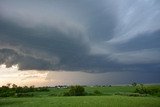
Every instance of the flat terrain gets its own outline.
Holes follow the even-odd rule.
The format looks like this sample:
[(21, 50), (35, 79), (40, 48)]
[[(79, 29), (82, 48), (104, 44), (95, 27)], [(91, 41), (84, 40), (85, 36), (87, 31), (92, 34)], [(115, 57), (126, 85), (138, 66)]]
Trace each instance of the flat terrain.
[(40, 98), (36, 97), (26, 98), (6, 98), (0, 99), (0, 107), (160, 107), (160, 98), (142, 97), (136, 97), (118, 96), (80, 96), (78, 97), (44, 97)]
[[(94, 93), (95, 90), (97, 90), (103, 94), (100, 95), (104, 96), (105, 95), (109, 96), (107, 95), (112, 95), (119, 92), (128, 93), (133, 93), (135, 91), (135, 87), (129, 86), (119, 86), (105, 87), (100, 87), (96, 86), (92, 87), (87, 86), (89, 87), (85, 87), (85, 91), (88, 93)], [(68, 91), (70, 89), (65, 89), (61, 88), (61, 89), (54, 88), (50, 88), (50, 91), (48, 92), (34, 92), (33, 94), (38, 97), (39, 96), (61, 96), (63, 93), (64, 92)]]
[(160, 97), (152, 96), (137, 97), (120, 95), (115, 95), (115, 93), (132, 93), (135, 91), (135, 87), (129, 86), (113, 86), (111, 87), (85, 87), (86, 92), (88, 93), (92, 93), (96, 90), (100, 91), (103, 94), (99, 95), (79, 96), (62, 96), (61, 94), (64, 92), (68, 91), (68, 89), (64, 89), (50, 88), (50, 91), (46, 92), (33, 92), (34, 96), (35, 97), (22, 97), (18, 98), (16, 97), (12, 97), (0, 98), (0, 107), (160, 107)]

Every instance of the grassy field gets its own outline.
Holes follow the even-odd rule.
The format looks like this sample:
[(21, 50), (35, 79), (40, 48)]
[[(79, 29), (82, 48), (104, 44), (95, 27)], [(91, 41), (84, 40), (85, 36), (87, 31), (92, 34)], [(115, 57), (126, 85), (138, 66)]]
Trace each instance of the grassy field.
[[(131, 93), (135, 91), (135, 87), (129, 86), (119, 86), (105, 87), (99, 87), (93, 86), (95, 87), (85, 87), (85, 91), (88, 93), (94, 93), (95, 90), (97, 90), (101, 92), (103, 96), (104, 95), (112, 95), (119, 92), (125, 92), (123, 93), (127, 92), (125, 93)], [(37, 96), (57, 96), (55, 95), (60, 96), (64, 93), (63, 92), (69, 91), (68, 90), (70, 89), (62, 89), (64, 88), (60, 89), (54, 88), (50, 88), (50, 91), (48, 92), (34, 92), (34, 95)]]
[(104, 95), (108, 95), (113, 94), (119, 92), (127, 92), (131, 93), (135, 91), (135, 87), (129, 86), (114, 86), (110, 87), (85, 87), (85, 89), (87, 92), (92, 93), (96, 90), (98, 90)]
[(117, 96), (80, 96), (78, 97), (44, 97), (38, 98), (40, 97), (24, 98), (6, 98), (0, 99), (0, 107), (160, 107), (160, 98), (148, 97), (135, 97)]
[(114, 86), (110, 87), (85, 87), (86, 92), (88, 93), (92, 93), (96, 90), (100, 91), (102, 94), (98, 96), (93, 95), (87, 96), (71, 96), (67, 97), (65, 96), (61, 96), (63, 92), (65, 92), (69, 90), (70, 89), (64, 89), (50, 88), (48, 92), (33, 92), (34, 96), (35, 97), (22, 97), (18, 98), (16, 97), (12, 97), (0, 98), (0, 107), (137, 107), (160, 107), (160, 97), (152, 96), (139, 97), (135, 97), (119, 95), (115, 95), (115, 93), (132, 93), (135, 91), (135, 87), (129, 86)]

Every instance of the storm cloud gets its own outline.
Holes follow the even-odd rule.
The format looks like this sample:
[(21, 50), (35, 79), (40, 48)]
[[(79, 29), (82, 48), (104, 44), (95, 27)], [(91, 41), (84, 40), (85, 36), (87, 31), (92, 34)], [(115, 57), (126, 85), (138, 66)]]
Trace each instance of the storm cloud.
[(157, 0), (121, 0), (117, 1), (111, 0), (103, 0), (99, 1), (95, 0), (83, 0), (79, 1), (71, 0), (54, 1), (48, 0), (44, 1), (38, 0), (33, 1), (29, 0), (24, 1), (18, 0), (13, 1), (5, 0), (1, 0), (0, 3), (0, 64), (6, 64), (8, 68), (13, 65), (18, 64), (20, 70), (51, 70), (53, 71), (58, 70), (73, 71), (96, 72), (96, 73), (101, 72), (134, 71), (159, 71), (160, 67), (160, 21), (159, 23), (160, 15), (160, 2)]

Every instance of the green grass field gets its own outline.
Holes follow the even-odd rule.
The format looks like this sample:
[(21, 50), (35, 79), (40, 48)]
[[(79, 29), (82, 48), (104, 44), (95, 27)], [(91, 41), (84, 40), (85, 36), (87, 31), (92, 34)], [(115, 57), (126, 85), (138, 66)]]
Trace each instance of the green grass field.
[(80, 96), (78, 97), (44, 97), (40, 98), (36, 97), (28, 98), (6, 98), (0, 99), (0, 107), (160, 107), (160, 98), (144, 97), (135, 97), (117, 96)]
[[(112, 95), (118, 92), (131, 93), (135, 91), (135, 87), (129, 86), (119, 86), (105, 87), (98, 87), (94, 86), (96, 87), (85, 87), (85, 91), (88, 93), (92, 93), (96, 90), (100, 91), (102, 94), (103, 95)], [(61, 88), (63, 89), (50, 88), (50, 91), (48, 92), (34, 92), (35, 96), (52, 96), (56, 95), (61, 96), (63, 93), (64, 92), (68, 91), (70, 89), (65, 89)]]
[(135, 87), (129, 86), (114, 86), (110, 87), (85, 87), (85, 90), (88, 92), (92, 93), (96, 90), (99, 90), (103, 95), (107, 95), (112, 94), (119, 92), (130, 92), (131, 93), (135, 91)]
[(124, 96), (120, 95), (116, 95), (114, 94), (119, 92), (122, 93), (132, 93), (135, 91), (135, 87), (129, 86), (114, 86), (110, 87), (85, 87), (86, 92), (88, 93), (92, 93), (96, 90), (98, 90), (103, 94), (99, 96), (92, 96), (94, 95), (88, 96), (71, 96), (67, 97), (65, 96), (61, 96), (62, 93), (67, 91), (70, 89), (62, 89), (50, 88), (50, 91), (46, 92), (33, 92), (34, 96), (35, 97), (22, 97), (18, 98), (16, 97), (12, 97), (0, 98), (0, 107), (160, 107), (160, 97), (152, 96), (138, 97)]

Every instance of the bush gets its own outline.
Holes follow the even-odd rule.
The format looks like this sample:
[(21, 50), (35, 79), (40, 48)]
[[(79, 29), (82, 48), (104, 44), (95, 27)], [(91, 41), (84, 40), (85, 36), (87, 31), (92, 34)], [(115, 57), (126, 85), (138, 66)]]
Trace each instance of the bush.
[(123, 93), (119, 92), (114, 94), (116, 95), (129, 96), (136, 97), (140, 97), (138, 96), (144, 97), (142, 96), (147, 96), (147, 94), (134, 93)]
[(69, 92), (70, 95), (73, 96), (81, 96), (85, 95), (85, 91), (84, 87), (77, 85), (75, 86), (71, 86)]
[(160, 97), (160, 92), (155, 95), (158, 97)]
[(134, 82), (132, 84), (133, 87), (137, 86), (137, 84), (138, 83)]
[(65, 92), (64, 91), (63, 96), (70, 96), (70, 93), (69, 92)]
[(36, 89), (38, 90), (36, 91), (43, 91), (41, 92), (48, 91), (50, 90), (46, 87), (40, 87)]
[(143, 94), (147, 94), (154, 95), (160, 93), (160, 88), (152, 86), (148, 87), (145, 87), (142, 85), (139, 86), (138, 85), (135, 91), (137, 93)]
[(15, 93), (15, 96), (18, 97), (33, 97), (33, 94), (27, 93)]
[(10, 91), (10, 88), (6, 86), (2, 86), (1, 88), (0, 86), (0, 93), (6, 92)]
[(94, 94), (99, 95), (103, 94), (99, 91), (97, 90), (96, 90), (94, 90)]
[(50, 94), (48, 95), (50, 96), (58, 96), (58, 94), (52, 93)]
[(12, 89), (10, 86), (9, 88), (10, 84), (7, 84), (7, 86), (4, 86), (0, 87), (0, 97), (6, 97), (15, 96), (19, 97), (26, 96), (33, 96), (33, 94), (27, 94), (30, 92), (38, 91), (42, 92), (45, 91), (49, 91), (48, 87), (43, 87), (35, 88), (34, 85), (29, 87), (27, 86), (23, 86), (25, 87), (18, 86), (15, 84), (12, 85)]
[(14, 92), (2, 92), (4, 93), (0, 93), (0, 97), (7, 97), (14, 96)]
[(64, 96), (82, 96), (86, 94), (85, 91), (84, 87), (77, 85), (75, 86), (71, 86), (68, 92), (64, 92), (63, 95)]

